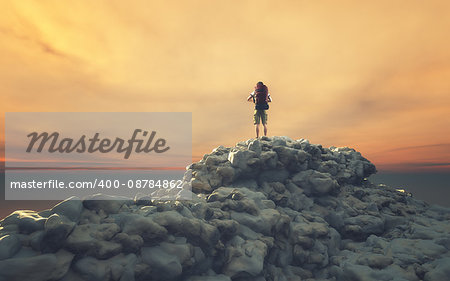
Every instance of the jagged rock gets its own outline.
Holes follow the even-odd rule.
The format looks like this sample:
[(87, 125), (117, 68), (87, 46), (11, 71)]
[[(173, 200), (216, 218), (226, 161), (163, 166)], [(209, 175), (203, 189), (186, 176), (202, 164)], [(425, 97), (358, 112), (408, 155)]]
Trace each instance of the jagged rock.
[(217, 174), (221, 176), (222, 178), (222, 183), (224, 184), (228, 184), (232, 183), (233, 179), (235, 175), (235, 170), (230, 166), (226, 166), (224, 165), (217, 168)]
[(160, 245), (152, 247), (145, 247), (141, 249), (142, 261), (151, 267), (154, 275), (158, 279), (170, 280), (180, 276), (183, 270), (183, 266), (185, 267), (190, 264), (193, 251), (192, 245), (184, 243), (178, 243), (180, 244), (163, 242)]
[(379, 235), (383, 233), (384, 229), (384, 220), (378, 217), (367, 215), (358, 215), (360, 216), (350, 217), (345, 219), (344, 222), (345, 225), (344, 228), (346, 235), (349, 235), (358, 240), (366, 238), (372, 234)]
[(256, 153), (256, 156), (260, 156), (260, 155), (262, 151), (262, 147), (261, 142), (257, 139), (249, 141), (248, 148), (250, 150)]
[(144, 241), (141, 235), (129, 235), (124, 232), (120, 232), (122, 233), (119, 233), (113, 237), (112, 242), (114, 242), (119, 243), (122, 247), (123, 251), (126, 253), (134, 253), (138, 252), (141, 247), (143, 246), (144, 242)]
[(16, 211), (11, 214), (1, 221), (1, 226), (16, 225), (21, 233), (28, 234), (39, 230), (43, 230), (46, 219), (38, 214), (37, 212), (28, 210), (19, 210), (21, 211)]
[(236, 237), (230, 241), (228, 245), (226, 254), (227, 260), (225, 264), (224, 270), (224, 274), (231, 278), (244, 277), (254, 277), (260, 274), (263, 269), (264, 258), (267, 253), (267, 246), (262, 242), (258, 240), (248, 240), (246, 241), (240, 237)]
[(225, 275), (221, 274), (216, 274), (214, 275), (195, 276), (192, 276), (185, 280), (187, 281), (231, 281), (231, 278)]
[(423, 264), (432, 261), (437, 258), (441, 257), (441, 255), (448, 252), (446, 248), (433, 242), (432, 240), (425, 240), (411, 239), (397, 238), (392, 240), (389, 244), (387, 252), (395, 259), (398, 264), (402, 265), (406, 265), (416, 263)]
[(113, 256), (121, 252), (122, 249), (121, 244), (110, 241), (120, 230), (119, 225), (112, 223), (107, 223), (103, 224), (85, 224), (76, 226), (70, 235), (66, 238), (65, 246), (74, 253), (79, 254), (84, 254), (103, 259)]
[(46, 253), (49, 252), (55, 252), (61, 248), (64, 244), (66, 238), (75, 226), (75, 223), (71, 221), (63, 216), (55, 213), (48, 218), (45, 223), (45, 230), (44, 234), (42, 238), (40, 247), (41, 251)]
[(30, 234), (29, 239), (29, 244), (32, 249), (39, 252), (41, 251), (43, 245), (42, 241), (44, 237), (45, 233), (45, 231), (37, 231)]
[(366, 254), (368, 255), (363, 255), (358, 258), (357, 261), (358, 264), (370, 266), (372, 268), (378, 269), (382, 269), (385, 268), (393, 263), (393, 258), (391, 257), (380, 254)]
[(120, 208), (124, 205), (129, 205), (133, 203), (133, 199), (126, 198), (120, 199), (120, 198), (102, 194), (97, 194), (91, 196), (82, 202), (86, 209), (98, 211), (103, 210), (104, 212), (114, 214), (119, 212)]
[(167, 235), (167, 230), (162, 226), (156, 223), (153, 219), (149, 217), (145, 217), (137, 214), (126, 214), (120, 217), (117, 222), (121, 228), (123, 233), (131, 235), (140, 235), (144, 240), (150, 240), (163, 237)]
[(449, 275), (450, 243), (450, 208), (429, 205), (395, 189), (384, 185), (373, 185), (367, 177), (376, 172), (375, 166), (353, 149), (349, 148), (324, 147), (310, 143), (306, 139), (294, 140), (287, 137), (264, 137), (237, 143), (232, 149), (220, 146), (197, 162), (188, 166), (182, 185), (192, 187), (192, 200), (165, 201), (152, 199), (152, 194), (130, 194), (131, 198), (108, 196), (98, 194), (82, 200), (72, 197), (50, 209), (39, 212), (29, 211), (17, 211), (0, 221), (0, 280), (50, 280), (73, 281), (102, 280), (134, 281), (153, 280), (331, 280), (335, 281), (358, 280), (414, 280), (443, 281)]
[(239, 168), (243, 170), (247, 169), (249, 164), (252, 164), (252, 159), (257, 159), (257, 153), (253, 151), (249, 150), (232, 150), (229, 155), (228, 159), (233, 167)]
[(276, 210), (272, 209), (262, 209), (258, 215), (252, 215), (247, 213), (241, 212), (237, 212), (231, 211), (231, 218), (241, 224), (246, 226), (259, 233), (266, 235), (270, 235), (274, 226), (280, 217), (280, 213)]
[(100, 261), (92, 257), (85, 257), (80, 259), (76, 262), (74, 266), (74, 270), (78, 272), (83, 279), (83, 280), (94, 281), (104, 281), (111, 280), (111, 268), (110, 264), (105, 261)]
[(68, 270), (74, 255), (64, 250), (61, 250), (54, 254), (44, 254), (31, 257), (17, 258), (13, 258), (0, 261), (0, 281), (21, 281), (25, 280), (36, 281), (57, 280), (63, 277)]
[(381, 281), (396, 280), (403, 280), (420, 281), (413, 270), (405, 270), (399, 266), (393, 265), (384, 269), (380, 270), (371, 268), (367, 266), (360, 265), (354, 264), (346, 264), (343, 268), (343, 272), (341, 276), (338, 276), (343, 280), (377, 280)]
[(294, 243), (299, 243), (299, 239), (301, 239), (301, 237), (305, 237), (317, 238), (327, 236), (329, 233), (329, 226), (323, 223), (313, 222), (295, 223), (295, 222), (291, 224), (292, 231), (291, 229), (292, 236), (294, 239)]
[(2, 260), (10, 258), (16, 254), (20, 249), (21, 248), (21, 244), (20, 240), (17, 235), (11, 234), (13, 235), (6, 235), (2, 237), (0, 237), (0, 260)]
[(51, 210), (52, 215), (53, 214), (57, 214), (65, 217), (69, 219), (74, 222), (78, 222), (79, 219), (81, 215), (81, 213), (83, 209), (83, 204), (81, 200), (77, 197), (71, 197), (54, 206)]
[(337, 181), (332, 178), (330, 174), (318, 172), (313, 170), (303, 171), (298, 173), (294, 175), (292, 179), (293, 183), (304, 189), (307, 193), (314, 195), (324, 195), (336, 192), (339, 188)]
[(448, 279), (450, 275), (450, 258), (448, 257), (435, 261), (432, 263), (433, 269), (425, 273), (424, 279), (425, 281), (444, 280)]
[[(137, 256), (134, 254), (130, 254), (126, 255), (122, 254), (119, 254), (115, 256), (106, 260), (98, 260), (92, 257), (85, 257), (80, 259), (75, 263), (74, 268), (74, 272), (77, 272), (82, 279), (83, 280), (94, 281), (111, 280), (126, 281), (130, 281), (134, 280), (134, 274), (133, 269), (137, 261)], [(74, 279), (65, 278), (66, 281), (76, 279), (72, 277)]]

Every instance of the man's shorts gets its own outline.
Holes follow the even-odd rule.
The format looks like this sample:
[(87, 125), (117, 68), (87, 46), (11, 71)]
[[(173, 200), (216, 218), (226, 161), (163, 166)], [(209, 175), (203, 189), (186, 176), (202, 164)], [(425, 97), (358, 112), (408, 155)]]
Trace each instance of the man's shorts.
[(255, 109), (253, 118), (254, 124), (254, 125), (262, 123), (263, 124), (267, 124), (268, 114), (267, 116), (266, 110), (256, 110)]

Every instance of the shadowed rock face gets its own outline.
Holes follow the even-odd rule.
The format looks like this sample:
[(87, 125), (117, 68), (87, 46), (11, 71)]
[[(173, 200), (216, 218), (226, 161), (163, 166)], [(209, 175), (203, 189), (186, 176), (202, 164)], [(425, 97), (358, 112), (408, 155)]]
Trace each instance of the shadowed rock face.
[(184, 180), (191, 182), (194, 194), (191, 201), (157, 201), (149, 199), (148, 194), (136, 196), (133, 200), (122, 198), (118, 200), (81, 200), (71, 197), (51, 209), (40, 212), (16, 211), (0, 222), (0, 280), (65, 280), (85, 281), (96, 280), (330, 280), (447, 280), (450, 275), (450, 209), (429, 205), (395, 189), (383, 185), (375, 186), (365, 178), (376, 172), (375, 166), (351, 148), (327, 148), (311, 144), (306, 140), (292, 140), (286, 137), (263, 138), (239, 143), (233, 148), (218, 147), (200, 161), (189, 166), (192, 177)]

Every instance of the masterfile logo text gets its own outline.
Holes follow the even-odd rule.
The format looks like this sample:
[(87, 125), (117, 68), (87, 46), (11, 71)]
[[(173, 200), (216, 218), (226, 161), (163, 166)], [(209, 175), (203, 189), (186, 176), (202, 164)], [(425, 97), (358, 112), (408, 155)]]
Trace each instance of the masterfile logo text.
[[(79, 139), (75, 140), (71, 138), (64, 138), (60, 139), (60, 135), (57, 131), (50, 134), (47, 132), (37, 133), (39, 132), (33, 132), (27, 135), (30, 139), (26, 152), (31, 153), (36, 144), (35, 152), (41, 153), (47, 146), (47, 151), (51, 153), (57, 152), (62, 153), (70, 153), (74, 152), (79, 153), (93, 153), (97, 152), (102, 153), (108, 153), (115, 150), (118, 153), (124, 153), (124, 159), (128, 159), (133, 151), (137, 153), (148, 153), (152, 152), (159, 153), (163, 153), (170, 149), (170, 147), (166, 145), (166, 139), (162, 138), (159, 138), (154, 142), (156, 131), (152, 131), (149, 135), (147, 131), (139, 129), (135, 129), (130, 139), (127, 140), (117, 137), (113, 140), (109, 138), (100, 138), (100, 133), (96, 132), (91, 138), (86, 137), (86, 135), (82, 135)], [(143, 138), (138, 138), (141, 133)]]
[(173, 189), (183, 189), (190, 188), (189, 182), (190, 176), (186, 174), (186, 167), (192, 162), (192, 117), (190, 112), (163, 113), (159, 112), (129, 113), (73, 112), (56, 113), (51, 112), (16, 112), (5, 114), (5, 199), (10, 200), (38, 200), (47, 199), (58, 200), (73, 196), (85, 197), (98, 193), (120, 196), (134, 197), (138, 192), (157, 199), (174, 199), (173, 195), (179, 197)]

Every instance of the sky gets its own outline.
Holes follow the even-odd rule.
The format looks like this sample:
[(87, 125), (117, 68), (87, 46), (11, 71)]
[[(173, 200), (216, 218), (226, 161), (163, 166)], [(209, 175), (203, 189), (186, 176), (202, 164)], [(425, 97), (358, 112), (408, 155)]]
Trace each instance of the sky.
[(354, 148), (376, 165), (379, 171), (450, 172), (450, 36), (449, 1), (229, 1), (1, 1), (2, 9), (0, 24), (0, 70), (1, 120), (0, 141), (4, 141), (4, 112), (192, 112), (193, 159), (197, 160), (219, 145), (230, 146), (255, 136), (252, 120), (252, 104), (245, 101), (257, 81), (265, 81), (273, 99), (269, 113), (269, 135), (282, 135), (297, 139), (303, 138), (324, 146), (348, 146)]

